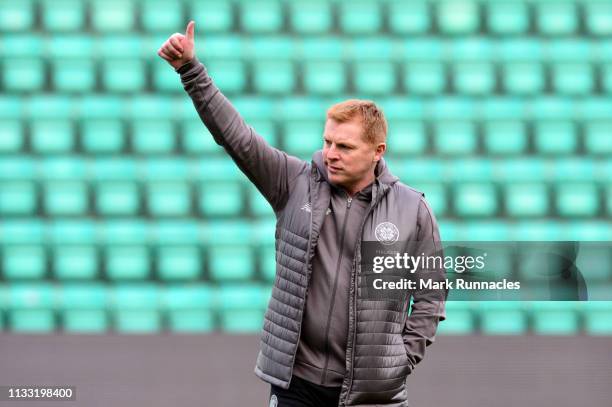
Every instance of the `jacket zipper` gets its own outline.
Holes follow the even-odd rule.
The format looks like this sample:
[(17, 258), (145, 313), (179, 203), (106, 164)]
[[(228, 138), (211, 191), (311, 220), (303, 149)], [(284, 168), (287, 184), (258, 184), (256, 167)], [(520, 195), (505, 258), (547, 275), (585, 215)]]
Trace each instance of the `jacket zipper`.
[(336, 269), (331, 299), (331, 303), (328, 314), (325, 335), (325, 362), (321, 379), (321, 385), (323, 385), (326, 379), (329, 357), (329, 332), (331, 319), (334, 307), (339, 273), (342, 260), (343, 246), (346, 226), (352, 201), (352, 197), (348, 196), (347, 201), (345, 216), (344, 216), (340, 241), (340, 247)]
[[(356, 304), (358, 287), (356, 287), (357, 273), (357, 266), (356, 255), (353, 261), (353, 268), (352, 272), (353, 276), (351, 283), (353, 286), (353, 313), (354, 323), (351, 347), (351, 368), (349, 374), (349, 381), (344, 400), (339, 400), (339, 406), (343, 406), (346, 405), (346, 400), (351, 393), (354, 373), (354, 361), (357, 324), (357, 315)], [(363, 230), (367, 219), (385, 194), (383, 192), (380, 196), (376, 197), (373, 196), (372, 204), (365, 216), (360, 228), (360, 233), (359, 233), (355, 251), (360, 250), (362, 239)]]

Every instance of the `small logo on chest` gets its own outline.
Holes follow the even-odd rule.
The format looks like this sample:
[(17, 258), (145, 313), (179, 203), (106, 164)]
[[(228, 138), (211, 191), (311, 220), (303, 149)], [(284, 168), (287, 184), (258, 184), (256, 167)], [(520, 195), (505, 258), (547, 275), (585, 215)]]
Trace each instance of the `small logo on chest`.
[(375, 231), (375, 236), (378, 241), (385, 245), (389, 245), (394, 243), (398, 240), (399, 236), (399, 231), (397, 227), (393, 223), (389, 222), (382, 222), (376, 226)]

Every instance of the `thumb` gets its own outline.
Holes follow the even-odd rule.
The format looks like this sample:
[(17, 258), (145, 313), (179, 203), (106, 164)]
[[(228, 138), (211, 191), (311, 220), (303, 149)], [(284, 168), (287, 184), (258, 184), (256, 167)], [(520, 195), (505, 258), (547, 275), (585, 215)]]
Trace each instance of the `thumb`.
[(194, 29), (195, 23), (194, 21), (190, 21), (187, 26), (185, 35), (189, 41), (194, 42)]

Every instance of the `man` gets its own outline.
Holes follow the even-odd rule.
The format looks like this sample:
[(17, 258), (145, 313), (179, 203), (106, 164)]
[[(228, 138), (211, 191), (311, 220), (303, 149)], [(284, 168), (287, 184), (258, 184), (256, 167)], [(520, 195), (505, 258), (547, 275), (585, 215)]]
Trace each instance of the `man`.
[[(439, 236), (436, 221), (422, 194), (402, 184), (388, 170), (383, 160), (387, 125), (382, 111), (371, 101), (351, 100), (333, 106), (328, 110), (323, 139), (323, 149), (314, 154), (312, 164), (302, 161), (270, 146), (248, 126), (216, 86), (194, 54), (194, 22), (189, 22), (185, 35), (173, 34), (157, 51), (180, 75), (184, 88), (191, 98), (200, 117), (218, 144), (223, 146), (239, 167), (270, 203), (277, 217), (276, 240), (276, 277), (264, 324), (260, 350), (255, 369), (256, 376), (271, 384), (270, 406), (408, 406), (405, 378), (424, 355), (425, 347), (433, 342), (438, 321), (445, 319), (444, 297), (436, 298), (414, 291), (398, 300), (368, 296), (362, 264), (362, 252), (369, 241), (389, 245), (411, 242), (413, 253), (430, 252), (439, 248)], [(408, 315), (410, 296), (414, 302)]]

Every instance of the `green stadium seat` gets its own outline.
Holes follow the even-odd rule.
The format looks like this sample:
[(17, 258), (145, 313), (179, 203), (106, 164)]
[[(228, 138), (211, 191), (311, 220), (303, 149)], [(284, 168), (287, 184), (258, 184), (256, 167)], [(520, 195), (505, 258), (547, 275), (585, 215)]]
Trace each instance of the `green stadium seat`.
[[(153, 43), (150, 43), (156, 39), (150, 39), (138, 33), (112, 33), (97, 37), (95, 44), (95, 57), (100, 61), (118, 61), (120, 66), (125, 61), (137, 60), (139, 58), (150, 59), (151, 55), (155, 55), (158, 48), (165, 39), (167, 39), (167, 34)], [(156, 56), (152, 58), (156, 60), (160, 58)]]
[(140, 154), (171, 154), (176, 148), (176, 139), (174, 133), (173, 122), (166, 120), (139, 120), (132, 123), (132, 146), (135, 153)]
[(59, 92), (89, 92), (93, 91), (96, 85), (96, 77), (94, 64), (92, 60), (62, 59), (53, 61), (52, 66), (52, 80), (54, 89)]
[(256, 92), (263, 94), (289, 94), (294, 91), (296, 84), (296, 77), (292, 63), (284, 60), (279, 60), (275, 61), (258, 61), (253, 64), (253, 85)]
[(249, 208), (251, 215), (258, 217), (273, 217), (274, 215), (273, 210), (268, 202), (264, 197), (254, 186), (250, 185), (248, 188), (249, 204)]
[(234, 242), (234, 245), (229, 246), (225, 245), (215, 245), (209, 248), (209, 254), (210, 278), (215, 281), (223, 282), (230, 281), (247, 281), (253, 278), (255, 274), (255, 260), (250, 246), (244, 245), (239, 245), (239, 242)]
[(579, 315), (576, 308), (579, 303), (571, 301), (537, 301), (529, 303), (532, 316), (533, 326), (534, 333), (544, 335), (576, 335), (580, 332)]
[(527, 317), (522, 309), (522, 303), (518, 301), (482, 301), (479, 305), (480, 324), (481, 332), (488, 335), (518, 335), (525, 334), (528, 329)]
[(167, 63), (167, 62), (160, 59), (152, 62), (152, 85), (155, 90), (164, 93), (183, 94), (184, 90), (178, 75)]
[(305, 36), (298, 42), (293, 45), (297, 48), (297, 56), (304, 61), (308, 62), (321, 61), (342, 61), (348, 57), (349, 43), (341, 38), (341, 37), (329, 35), (330, 36)]
[(512, 63), (504, 64), (502, 68), (503, 88), (508, 93), (518, 95), (535, 95), (542, 92), (545, 86), (545, 80), (543, 68), (539, 63), (527, 62), (522, 62), (518, 63)]
[(147, 32), (161, 32), (165, 34), (180, 27), (184, 24), (184, 20), (182, 11), (182, 7), (168, 7), (167, 3), (163, 1), (150, 1), (150, 0), (141, 3), (140, 15), (141, 25)]
[(151, 277), (150, 266), (150, 261), (148, 252), (146, 248), (141, 246), (125, 246), (115, 246), (107, 248), (105, 261), (106, 275), (110, 280), (142, 280)]
[(324, 123), (318, 120), (316, 121), (297, 121), (285, 122), (283, 134), (283, 143), (284, 149), (289, 153), (301, 157), (309, 157), (317, 150), (323, 148), (323, 139)]
[(605, 195), (605, 199), (607, 204), (607, 213), (610, 215), (612, 215), (612, 187), (608, 186), (606, 189)]
[(199, 33), (211, 33), (228, 32), (232, 30), (234, 26), (234, 21), (232, 5), (231, 1), (211, 1), (191, 0), (189, 3), (189, 11), (187, 15), (197, 22), (196, 29), (196, 35)]
[(448, 121), (434, 124), (434, 148), (439, 154), (452, 155), (473, 154), (477, 152), (478, 144), (476, 129), (473, 123), (464, 121)]
[(212, 157), (205, 160), (198, 161), (194, 169), (194, 174), (200, 177), (195, 179), (195, 181), (199, 180), (207, 182), (218, 181), (222, 182), (233, 181), (245, 182), (245, 178), (233, 161), (227, 158), (212, 158)]
[(93, 119), (83, 121), (80, 128), (82, 149), (87, 153), (94, 155), (109, 154), (120, 154), (126, 145), (123, 126), (119, 120), (105, 119)]
[(415, 155), (425, 153), (428, 147), (428, 139), (426, 129), (424, 123), (420, 121), (394, 120), (389, 120), (388, 125), (388, 136), (387, 140), (388, 148), (388, 152), (393, 155)]
[(338, 61), (308, 61), (304, 63), (303, 78), (305, 91), (309, 94), (318, 95), (333, 95), (345, 93), (347, 85), (347, 76), (345, 72), (345, 67), (343, 63)]
[(431, 20), (427, 1), (420, 0), (407, 2), (403, 1), (393, 1), (388, 4), (388, 16), (389, 28), (392, 33), (402, 35), (414, 35), (427, 33), (431, 28)]
[(199, 251), (196, 247), (184, 246), (174, 246), (172, 247), (159, 247), (157, 255), (157, 268), (159, 277), (163, 280), (195, 280), (201, 277), (203, 269), (202, 257)]
[(589, 154), (598, 155), (612, 155), (612, 144), (611, 140), (612, 128), (612, 121), (599, 121), (601, 122), (585, 123), (585, 149)]
[(58, 299), (60, 311), (62, 328), (64, 332), (70, 333), (93, 334), (101, 334), (106, 333), (109, 328), (109, 323), (106, 309), (109, 303), (107, 287), (99, 283), (65, 283), (58, 289)]
[(262, 279), (267, 282), (273, 282), (275, 278), (276, 274), (276, 252), (275, 248), (274, 243), (266, 245), (262, 245), (257, 251), (259, 260), (259, 267), (261, 274)]
[(346, 34), (351, 35), (357, 35), (374, 34), (381, 30), (382, 24), (382, 15), (380, 5), (375, 2), (359, 0), (348, 2), (340, 2), (338, 5), (339, 25), (341, 30)]
[(498, 209), (495, 188), (489, 184), (460, 184), (455, 187), (455, 198), (454, 202), (456, 214), (461, 217), (476, 217), (491, 216), (495, 215)]
[(55, 32), (80, 31), (84, 28), (85, 22), (85, 3), (79, 0), (46, 0), (41, 2), (41, 15), (43, 27), (46, 31)]
[(0, 154), (9, 153), (17, 153), (24, 147), (24, 131), (22, 122), (18, 120), (9, 119), (7, 120), (0, 120)]
[(583, 96), (592, 93), (594, 86), (594, 79), (592, 70), (589, 64), (582, 63), (566, 63), (562, 64), (555, 64), (552, 68), (552, 85), (555, 92), (559, 94), (574, 96)]
[(9, 61), (3, 61), (2, 66), (2, 89), (6, 92), (33, 92), (43, 90), (45, 83), (45, 68), (42, 59), (28, 59), (16, 58)]
[(189, 186), (184, 182), (154, 182), (146, 185), (146, 201), (149, 213), (153, 216), (187, 216), (191, 209), (191, 200)]
[(239, 216), (243, 210), (243, 203), (241, 187), (239, 183), (232, 182), (228, 183), (214, 183), (206, 182), (201, 184), (198, 193), (199, 209), (203, 215), (207, 217), (226, 216)]
[(559, 120), (553, 121), (544, 121), (536, 122), (534, 126), (534, 145), (537, 152), (541, 154), (572, 154), (576, 152), (578, 147), (578, 141), (575, 126), (572, 122)]
[(597, 216), (599, 209), (599, 198), (597, 189), (595, 185), (586, 183), (580, 184), (565, 183), (557, 187), (557, 194), (556, 207), (560, 216), (567, 217), (592, 217)]
[(602, 0), (600, 1), (589, 1), (584, 4), (583, 7), (585, 14), (585, 25), (588, 32), (593, 35), (598, 36), (608, 36), (612, 35), (612, 5), (606, 0)]
[(97, 277), (97, 254), (95, 248), (90, 246), (61, 246), (54, 249), (53, 262), (54, 276), (60, 280), (74, 280), (93, 279)]
[[(214, 60), (207, 63), (206, 67), (211, 77), (219, 88), (224, 94), (239, 94), (245, 91), (247, 84), (247, 71), (244, 63), (239, 60), (235, 59), (233, 60)], [(175, 82), (179, 82), (177, 78), (174, 78)]]
[(391, 63), (382, 61), (368, 61), (366, 62), (355, 62), (353, 68), (353, 78), (356, 92), (368, 95), (385, 95), (393, 92), (396, 88), (396, 73), (394, 67)]
[(536, 4), (536, 25), (537, 29), (541, 34), (553, 36), (562, 35), (570, 35), (576, 33), (579, 26), (578, 13), (575, 2), (569, 1), (552, 2), (544, 0), (539, 0)]
[(489, 121), (484, 124), (484, 147), (489, 154), (501, 155), (508, 156), (506, 155), (520, 154), (524, 153), (528, 147), (527, 129), (524, 123), (520, 121), (508, 120), (503, 121)]
[(31, 123), (31, 149), (36, 153), (41, 154), (70, 153), (75, 147), (75, 143), (73, 127), (71, 122), (67, 120), (37, 120)]
[(46, 214), (53, 216), (63, 216), (84, 215), (88, 209), (88, 204), (87, 187), (85, 183), (77, 181), (53, 181), (45, 184), (43, 188), (44, 196), (44, 200), (43, 207)]
[(425, 198), (428, 203), (431, 207), (436, 217), (440, 217), (446, 215), (448, 210), (446, 190), (444, 185), (440, 183), (419, 183), (414, 185), (414, 187), (425, 194)]
[(445, 35), (453, 35), (474, 34), (478, 32), (480, 20), (478, 3), (470, 0), (446, 0), (437, 4), (436, 13), (437, 22), (439, 31)]
[(590, 335), (603, 335), (607, 336), (612, 335), (612, 301), (589, 301), (584, 303), (582, 310), (586, 332)]
[(431, 62), (425, 62), (421, 63), (407, 63), (403, 65), (402, 73), (405, 90), (411, 95), (434, 95), (444, 92), (446, 85), (445, 69), (441, 63)]
[(3, 34), (1, 38), (0, 56), (4, 58), (15, 58), (20, 61), (25, 60), (27, 61), (38, 58), (43, 53), (47, 51), (47, 45), (41, 36), (33, 34), (29, 35), (23, 34)]
[(34, 280), (44, 278), (46, 273), (46, 256), (44, 248), (39, 246), (21, 246), (5, 246), (2, 252), (2, 268), (4, 278), (8, 280)]
[(54, 308), (56, 304), (55, 293), (54, 287), (50, 284), (46, 283), (16, 283), (8, 286), (9, 311), (8, 316), (8, 328), (14, 333), (50, 333), (56, 329), (56, 322), (54, 316)]
[(609, 247), (607, 247), (605, 242), (601, 244), (595, 243), (588, 244), (584, 244), (579, 248), (578, 255), (576, 262), (576, 266), (580, 271), (587, 282), (594, 282), (594, 283), (610, 281), (612, 277), (612, 253)]
[(101, 33), (116, 32), (128, 32), (135, 30), (135, 16), (137, 15), (134, 2), (130, 1), (106, 0), (96, 0), (91, 3), (90, 16), (92, 29)]
[(196, 43), (196, 54), (202, 56), (202, 61), (205, 66), (215, 61), (226, 60), (237, 60), (246, 59), (247, 42), (241, 35), (212, 35), (203, 38)]
[(33, 28), (35, 15), (34, 9), (31, 1), (27, 0), (17, 2), (9, 0), (2, 0), (0, 3), (0, 27), (2, 27), (0, 31), (6, 32), (17, 31), (27, 31)]
[(469, 335), (475, 333), (476, 327), (472, 303), (467, 301), (446, 301), (446, 319), (439, 324), (437, 332), (441, 335)]
[(146, 80), (145, 67), (142, 61), (134, 59), (126, 59), (120, 60), (116, 59), (114, 60), (107, 60), (102, 62), (102, 84), (105, 91), (113, 93), (139, 92), (144, 91), (146, 84)]
[(523, 34), (527, 33), (529, 29), (529, 10), (526, 2), (520, 1), (511, 1), (491, 1), (486, 3), (486, 14), (487, 28), (490, 33), (496, 35), (505, 36)]
[(259, 1), (257, 2), (240, 2), (240, 21), (242, 30), (246, 33), (251, 34), (258, 34), (276, 32), (280, 31), (283, 27), (284, 19), (280, 2), (272, 1)]
[(330, 2), (324, 0), (322, 1), (297, 1), (288, 3), (289, 11), (289, 19), (291, 28), (295, 33), (304, 35), (311, 34), (324, 34), (330, 32), (332, 28), (333, 20)]
[(505, 186), (505, 204), (508, 215), (519, 218), (525, 218), (535, 216), (543, 217), (548, 214), (549, 206), (549, 200), (546, 186), (542, 184), (536, 184), (520, 183), (518, 184), (510, 184)]
[(144, 334), (159, 333), (162, 328), (161, 316), (159, 310), (162, 300), (160, 290), (156, 285), (149, 283), (126, 284), (128, 283), (115, 286), (112, 297), (114, 330), (119, 333), (134, 334)]
[(220, 153), (223, 151), (222, 147), (216, 144), (212, 136), (200, 119), (191, 120), (180, 123), (181, 127), (180, 135), (182, 143), (182, 147), (185, 152), (189, 154), (205, 155), (208, 156)]
[(173, 332), (184, 333), (206, 333), (214, 330), (216, 324), (213, 311), (215, 307), (215, 293), (212, 287), (204, 284), (199, 284), (195, 285), (171, 285), (166, 288), (163, 293), (163, 302), (165, 311), (167, 312), (169, 329)]
[(37, 206), (37, 198), (35, 186), (32, 182), (28, 181), (2, 181), (0, 184), (0, 216), (31, 215), (35, 213)]
[(263, 287), (258, 285), (225, 285), (220, 287), (219, 292), (219, 306), (221, 321), (221, 328), (223, 332), (230, 333), (253, 333), (261, 331), (263, 324), (263, 319), (265, 310), (270, 297), (270, 291), (267, 287)]
[(487, 63), (481, 63), (474, 62), (470, 63), (461, 63), (454, 66), (452, 75), (455, 89), (458, 93), (469, 95), (483, 95), (493, 93), (495, 86), (495, 72), (492, 65)]
[(275, 123), (271, 120), (263, 119), (262, 120), (256, 119), (249, 119), (247, 124), (254, 128), (255, 132), (261, 136), (266, 142), (273, 146), (277, 147), (279, 144)]
[(95, 187), (95, 203), (96, 211), (102, 216), (116, 216), (127, 215), (132, 216), (138, 214), (140, 207), (140, 203), (138, 189), (135, 183), (120, 181), (115, 182), (109, 181), (101, 183)]

